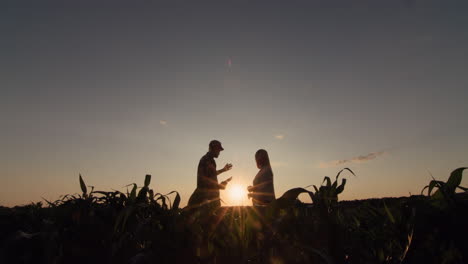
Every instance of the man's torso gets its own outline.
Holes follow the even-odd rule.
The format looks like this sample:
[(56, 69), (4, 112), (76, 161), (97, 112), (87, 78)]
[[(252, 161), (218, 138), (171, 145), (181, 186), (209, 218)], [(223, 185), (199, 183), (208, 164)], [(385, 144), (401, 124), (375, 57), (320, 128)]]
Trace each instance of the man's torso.
[(213, 157), (208, 153), (203, 156), (200, 160), (198, 167), (197, 174), (197, 188), (206, 194), (206, 199), (210, 199), (219, 198), (219, 188), (216, 169), (216, 163)]

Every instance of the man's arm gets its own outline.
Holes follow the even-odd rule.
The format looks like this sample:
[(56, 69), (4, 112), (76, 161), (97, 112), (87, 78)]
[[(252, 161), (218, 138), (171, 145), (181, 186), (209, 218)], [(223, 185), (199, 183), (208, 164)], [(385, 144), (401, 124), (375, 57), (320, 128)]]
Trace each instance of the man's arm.
[[(232, 180), (232, 177), (231, 177), (227, 179), (219, 184), (218, 183), (218, 188), (223, 190), (225, 189), (227, 184), (228, 184), (228, 182)], [(223, 169), (216, 171), (218, 175), (231, 169), (232, 168), (232, 164), (226, 164)]]
[(219, 189), (220, 189), (224, 190), (226, 186), (228, 183), (229, 182), (232, 180), (232, 177), (229, 178), (219, 184), (218, 185)]
[(231, 169), (232, 168), (232, 164), (226, 164), (223, 169), (219, 170), (216, 171), (217, 175), (218, 175), (227, 171)]

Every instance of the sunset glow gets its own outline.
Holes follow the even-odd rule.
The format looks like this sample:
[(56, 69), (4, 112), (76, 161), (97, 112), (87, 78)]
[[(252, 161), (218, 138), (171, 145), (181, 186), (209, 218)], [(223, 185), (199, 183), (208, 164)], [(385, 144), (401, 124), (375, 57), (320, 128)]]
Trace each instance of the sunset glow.
[(468, 112), (468, 1), (412, 0), (378, 1), (373, 0), (295, 1), (266, 0), (250, 1), (110, 1), (104, 5), (85, 1), (5, 1), (0, 6), (0, 163), (0, 263), (167, 263), (372, 263), (389, 262), (439, 264), (468, 263), (468, 210), (468, 122), (465, 116)]
[[(461, 25), (468, 25), (466, 1), (453, 1), (417, 1), (390, 1), (297, 1), (274, 4), (269, 1), (142, 1), (126, 9), (113, 2), (105, 13), (67, 1), (58, 7), (53, 2), (28, 5), (20, 1), (8, 1), (11, 7), (0, 9), (2, 36), (0, 43), (0, 124), (0, 184), (7, 187), (0, 192), (0, 206), (16, 206), (46, 200), (55, 201), (62, 195), (80, 192), (79, 174), (98, 191), (118, 190), (125, 193), (127, 184), (136, 183), (140, 187), (147, 173), (153, 176), (150, 188), (156, 193), (179, 192), (181, 208), (186, 206), (197, 185), (198, 163), (207, 152), (209, 142), (214, 139), (221, 140), (224, 149), (215, 160), (219, 172), (228, 162), (233, 168), (217, 177), (219, 183), (232, 176), (232, 181), (219, 193), (224, 205), (252, 205), (246, 194), (246, 187), (252, 184), (259, 171), (254, 155), (260, 149), (265, 149), (270, 156), (276, 198), (292, 188), (321, 184), (324, 176), (334, 177), (342, 168), (351, 168), (357, 176), (342, 174), (348, 180), (339, 200), (403, 196), (418, 193), (433, 177), (445, 181), (454, 168), (467, 166), (467, 122), (459, 119), (468, 113), (468, 75), (464, 73), (468, 67), (468, 32)], [(468, 177), (464, 176), (461, 185), (468, 186)]]
[(229, 200), (225, 202), (227, 202), (229, 206), (240, 205), (244, 205), (247, 201), (247, 194), (246, 187), (239, 184), (233, 184), (232, 186), (228, 187), (226, 191), (228, 192)]

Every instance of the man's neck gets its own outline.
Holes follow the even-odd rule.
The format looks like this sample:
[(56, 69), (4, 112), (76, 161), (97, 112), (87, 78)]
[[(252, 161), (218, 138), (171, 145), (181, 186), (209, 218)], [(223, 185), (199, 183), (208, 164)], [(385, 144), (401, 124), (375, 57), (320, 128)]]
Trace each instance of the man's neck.
[(208, 151), (207, 154), (207, 156), (211, 157), (209, 158), (214, 158), (214, 154), (210, 151)]

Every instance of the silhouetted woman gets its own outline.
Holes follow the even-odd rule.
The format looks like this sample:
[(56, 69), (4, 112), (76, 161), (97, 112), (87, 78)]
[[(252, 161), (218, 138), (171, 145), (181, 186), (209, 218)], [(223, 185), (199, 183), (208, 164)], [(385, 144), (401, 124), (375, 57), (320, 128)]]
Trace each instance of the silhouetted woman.
[(270, 203), (275, 200), (275, 197), (273, 181), (273, 175), (268, 154), (266, 150), (261, 149), (256, 152), (255, 157), (256, 163), (258, 168), (260, 169), (253, 181), (253, 186), (248, 186), (249, 196), (252, 200), (254, 206), (262, 205), (266, 205)]

